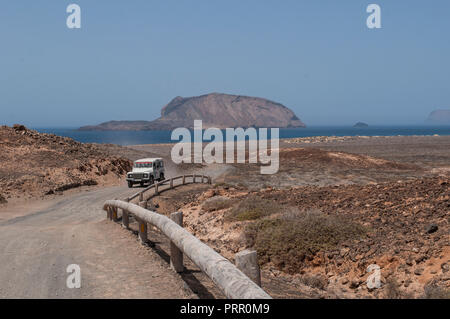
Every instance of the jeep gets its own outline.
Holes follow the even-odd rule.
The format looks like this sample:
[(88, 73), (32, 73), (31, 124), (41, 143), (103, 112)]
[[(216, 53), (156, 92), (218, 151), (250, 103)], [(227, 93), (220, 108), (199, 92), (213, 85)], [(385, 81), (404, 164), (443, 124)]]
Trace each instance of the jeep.
[(134, 162), (132, 172), (127, 172), (127, 177), (128, 187), (132, 188), (134, 184), (139, 184), (143, 187), (146, 183), (153, 184), (156, 180), (161, 181), (165, 179), (164, 174), (165, 171), (164, 166), (164, 161), (160, 158), (147, 158), (145, 159), (141, 159)]

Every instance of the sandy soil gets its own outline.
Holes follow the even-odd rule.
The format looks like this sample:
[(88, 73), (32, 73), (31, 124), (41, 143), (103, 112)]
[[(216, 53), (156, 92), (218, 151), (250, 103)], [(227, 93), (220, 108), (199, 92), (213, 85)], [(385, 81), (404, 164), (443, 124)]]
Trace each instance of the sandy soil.
[[(124, 231), (119, 225), (106, 222), (102, 206), (105, 200), (128, 195), (133, 191), (123, 186), (119, 186), (71, 195), (44, 208), (0, 222), (0, 298), (186, 298), (190, 296), (185, 288), (183, 282), (156, 253), (140, 245), (132, 233)], [(66, 269), (69, 264), (78, 264), (81, 268), (81, 289), (68, 289), (66, 285), (67, 274)]]

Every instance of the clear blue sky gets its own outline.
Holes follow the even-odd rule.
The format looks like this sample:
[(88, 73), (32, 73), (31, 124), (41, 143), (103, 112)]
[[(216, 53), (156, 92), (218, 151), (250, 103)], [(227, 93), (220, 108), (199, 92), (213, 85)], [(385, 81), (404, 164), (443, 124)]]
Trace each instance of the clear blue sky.
[[(263, 97), (282, 103), (292, 109), (307, 125), (348, 124), (363, 121), (373, 124), (399, 124), (422, 123), (431, 111), (438, 108), (450, 108), (450, 2), (446, 0), (421, 1), (403, 0), (387, 1), (263, 0), (163, 0), (159, 1), (53, 0), (10, 0), (0, 2), (0, 124), (22, 123), (33, 127), (95, 124), (109, 120), (151, 120), (159, 116), (161, 107), (177, 96), (193, 96), (213, 92), (229, 93)], [(375, 2), (382, 7), (382, 30), (369, 30), (366, 26), (366, 6)], [(82, 29), (72, 31), (66, 27), (66, 7), (71, 3), (79, 4), (82, 10)]]

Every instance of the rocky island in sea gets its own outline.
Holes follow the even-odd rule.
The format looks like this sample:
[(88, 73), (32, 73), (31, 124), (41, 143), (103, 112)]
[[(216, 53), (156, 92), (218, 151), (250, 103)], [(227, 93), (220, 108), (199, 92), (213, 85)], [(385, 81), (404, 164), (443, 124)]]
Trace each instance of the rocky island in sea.
[(153, 121), (138, 120), (136, 121), (110, 121), (97, 125), (81, 127), (79, 130), (86, 131), (127, 130), (170, 130), (180, 127), (192, 128), (195, 120), (203, 120), (203, 128), (216, 127), (216, 128), (239, 127), (265, 127), (294, 128), (305, 127), (305, 125), (295, 114), (292, 110), (281, 104), (263, 98), (215, 93), (205, 95), (185, 98), (181, 97), (177, 97), (161, 109), (161, 117)]

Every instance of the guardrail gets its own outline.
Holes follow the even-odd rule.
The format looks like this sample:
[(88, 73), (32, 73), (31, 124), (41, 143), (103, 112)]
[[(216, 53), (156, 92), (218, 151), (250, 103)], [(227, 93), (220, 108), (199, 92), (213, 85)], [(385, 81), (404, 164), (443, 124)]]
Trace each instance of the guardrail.
[[(211, 184), (212, 180), (210, 176), (202, 175), (190, 174), (192, 175), (183, 175), (157, 182), (140, 191), (133, 195), (125, 199), (125, 201), (130, 202), (139, 197), (139, 202), (149, 199), (144, 197), (145, 193), (151, 190), (151, 189), (155, 189), (154, 195), (158, 195), (160, 191), (159, 187), (168, 184), (170, 185), (170, 189), (183, 185), (195, 183), (204, 183)], [(175, 181), (179, 180), (183, 181), (176, 186), (175, 182)], [(192, 177), (192, 179), (189, 183), (189, 181)], [(197, 180), (201, 179), (200, 182)]]
[[(184, 268), (182, 254), (186, 254), (205, 274), (209, 276), (212, 280), (223, 292), (227, 298), (236, 299), (271, 299), (271, 297), (253, 281), (228, 260), (216, 252), (182, 227), (182, 213), (175, 213), (171, 215), (172, 220), (165, 216), (128, 202), (117, 200), (110, 200), (105, 202), (103, 209), (107, 212), (107, 217), (112, 220), (119, 221), (118, 214), (118, 209), (122, 209), (122, 223), (125, 228), (128, 228), (129, 218), (129, 214), (133, 215), (139, 223), (139, 236), (143, 242), (147, 240), (147, 223), (157, 227), (171, 242), (171, 251), (170, 256), (172, 268), (178, 272), (182, 272)], [(250, 254), (246, 260), (243, 259), (241, 254), (241, 264), (247, 264), (247, 268), (250, 260), (256, 260), (255, 254)], [(250, 267), (250, 273), (254, 273), (256, 268), (259, 278), (259, 267), (254, 265)]]

